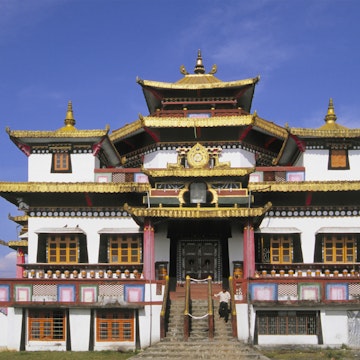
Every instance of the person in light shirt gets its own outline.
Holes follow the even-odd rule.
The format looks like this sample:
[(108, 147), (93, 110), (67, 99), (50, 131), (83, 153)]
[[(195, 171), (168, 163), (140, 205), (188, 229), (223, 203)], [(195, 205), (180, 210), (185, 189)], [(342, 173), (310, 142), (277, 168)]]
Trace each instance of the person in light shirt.
[(219, 308), (219, 314), (220, 318), (224, 318), (224, 322), (228, 322), (229, 309), (230, 299), (230, 294), (225, 287), (218, 294), (214, 294), (215, 297), (219, 297), (219, 303), (220, 301)]

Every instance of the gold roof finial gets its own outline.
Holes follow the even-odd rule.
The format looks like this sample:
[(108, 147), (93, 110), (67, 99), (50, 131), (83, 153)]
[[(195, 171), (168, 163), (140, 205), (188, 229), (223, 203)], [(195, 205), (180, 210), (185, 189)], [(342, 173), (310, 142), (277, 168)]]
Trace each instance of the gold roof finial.
[(199, 48), (198, 52), (196, 64), (194, 71), (195, 74), (203, 74), (205, 73), (205, 69), (204, 67), (202, 58), (201, 54), (201, 50)]
[(330, 98), (328, 108), (327, 115), (326, 113), (325, 119), (324, 119), (327, 124), (331, 123), (335, 123), (337, 117), (334, 110), (333, 100), (334, 99)]
[(68, 104), (67, 110), (66, 117), (64, 121), (65, 125), (68, 126), (74, 127), (75, 123), (75, 120), (73, 116), (72, 101), (69, 101)]

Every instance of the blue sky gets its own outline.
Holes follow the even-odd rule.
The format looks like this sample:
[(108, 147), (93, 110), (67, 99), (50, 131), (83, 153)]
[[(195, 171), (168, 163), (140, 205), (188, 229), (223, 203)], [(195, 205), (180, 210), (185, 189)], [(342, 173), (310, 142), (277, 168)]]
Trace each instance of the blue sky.
[[(183, 63), (189, 72), (193, 72), (198, 48), (201, 49), (206, 70), (210, 71), (212, 64), (218, 65), (217, 77), (225, 81), (244, 79), (260, 75), (261, 79), (256, 88), (252, 111), (256, 110), (261, 117), (284, 126), (286, 122), (292, 127), (318, 128), (323, 124), (329, 99), (333, 98), (339, 124), (352, 128), (360, 127), (360, 107), (358, 86), (360, 82), (360, 21), (360, 2), (356, 0), (172, 0), (0, 0), (0, 181), (27, 181), (27, 159), (9, 139), (5, 131), (7, 125), (13, 130), (54, 130), (62, 127), (68, 101), (72, 99), (76, 126), (80, 129), (104, 129), (108, 123), (112, 131), (137, 119), (139, 114), (148, 115), (140, 86), (136, 82), (137, 75), (142, 79), (173, 82), (182, 78), (179, 68)], [(17, 225), (8, 220), (8, 214), (18, 215), (17, 209), (0, 198), (0, 240), (17, 240)], [(0, 245), (0, 277), (12, 276), (15, 271), (15, 252)]]

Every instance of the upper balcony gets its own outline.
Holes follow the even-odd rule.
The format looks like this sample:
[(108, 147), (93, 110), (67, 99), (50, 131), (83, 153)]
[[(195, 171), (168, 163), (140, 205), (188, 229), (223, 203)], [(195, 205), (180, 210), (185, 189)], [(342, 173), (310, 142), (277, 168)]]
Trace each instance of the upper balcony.
[[(229, 116), (233, 116), (250, 115), (241, 108), (234, 108), (222, 109), (213, 107), (209, 108), (208, 106), (203, 109), (192, 109), (187, 107), (187, 105), (193, 105), (194, 101), (193, 102), (189, 101), (188, 103), (178, 102), (174, 101), (168, 102), (173, 106), (183, 106), (183, 109), (176, 109), (168, 110), (158, 109), (150, 116), (159, 117), (202, 117)], [(195, 101), (196, 105), (208, 104), (208, 102)]]
[[(305, 180), (305, 167), (290, 167), (281, 166), (277, 167), (256, 167), (255, 171), (250, 176), (250, 182), (266, 182), (270, 181), (279, 182), (296, 182)], [(147, 175), (143, 174), (140, 168), (103, 168), (101, 169), (95, 169), (95, 182), (106, 182), (121, 183), (130, 182), (147, 183), (148, 179)]]

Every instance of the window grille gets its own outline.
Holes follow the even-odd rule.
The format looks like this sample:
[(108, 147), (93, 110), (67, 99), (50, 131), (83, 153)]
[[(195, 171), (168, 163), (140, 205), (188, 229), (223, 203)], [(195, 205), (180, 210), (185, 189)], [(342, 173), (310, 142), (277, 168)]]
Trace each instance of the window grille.
[(50, 235), (47, 239), (47, 263), (79, 263), (79, 239), (77, 235), (72, 234), (70, 235), (61, 234), (57, 235)]
[(318, 323), (318, 318), (316, 312), (288, 311), (273, 311), (275, 312), (257, 311), (257, 318), (258, 334), (261, 335), (317, 335)]
[(131, 311), (118, 310), (114, 311), (110, 310), (98, 310), (96, 317), (96, 337), (97, 341), (134, 341), (134, 313)]
[(65, 340), (65, 312), (61, 310), (29, 310), (29, 340), (42, 341), (52, 341)]

